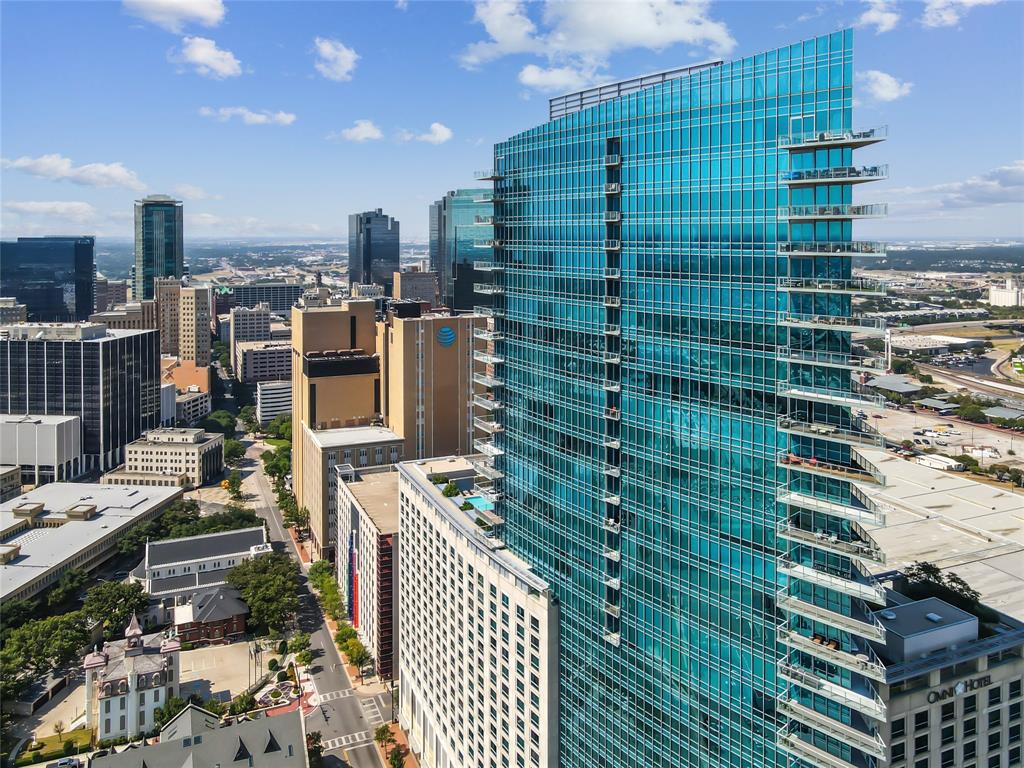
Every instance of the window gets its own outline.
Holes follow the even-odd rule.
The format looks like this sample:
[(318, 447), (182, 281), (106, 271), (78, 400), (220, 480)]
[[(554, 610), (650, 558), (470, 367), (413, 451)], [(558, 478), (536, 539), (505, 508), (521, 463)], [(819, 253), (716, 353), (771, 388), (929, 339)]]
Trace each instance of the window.
[(941, 763), (940, 761), (941, 768), (955, 768), (955, 753), (953, 749), (945, 750), (941, 755)]
[(1001, 687), (995, 686), (988, 691), (988, 705), (991, 706), (999, 704), (1001, 701)]
[(992, 729), (1001, 727), (1001, 720), (1002, 710), (997, 709), (989, 712), (987, 720), (989, 729)]
[(941, 744), (946, 745), (954, 743), (955, 739), (955, 728), (953, 725), (949, 725), (942, 728), (941, 735)]
[(916, 712), (914, 717), (915, 727), (915, 731), (919, 731), (928, 728), (929, 724), (929, 711), (927, 710)]
[(892, 744), (891, 749), (891, 760), (893, 763), (897, 763), (905, 759), (906, 746), (904, 742), (901, 742)]
[(975, 712), (977, 708), (977, 696), (973, 694), (964, 698), (964, 714), (969, 714)]
[(977, 726), (976, 718), (970, 718), (963, 721), (963, 733), (964, 737), (974, 736), (977, 730), (976, 724)]
[(948, 702), (950, 703), (943, 704), (941, 708), (941, 722), (947, 722), (955, 718), (955, 702)]
[(977, 750), (975, 741), (971, 741), (963, 744), (962, 751), (963, 759), (965, 762), (975, 758)]
[(998, 731), (988, 734), (988, 749), (990, 752), (997, 751), (1001, 748), (1001, 732)]
[(1008, 688), (1008, 698), (1013, 699), (1021, 696), (1022, 690), (1022, 680), (1018, 679), (1010, 682)]
[(929, 748), (929, 739), (928, 734), (923, 734), (916, 737), (914, 743), (914, 749), (915, 753), (920, 753), (927, 752)]

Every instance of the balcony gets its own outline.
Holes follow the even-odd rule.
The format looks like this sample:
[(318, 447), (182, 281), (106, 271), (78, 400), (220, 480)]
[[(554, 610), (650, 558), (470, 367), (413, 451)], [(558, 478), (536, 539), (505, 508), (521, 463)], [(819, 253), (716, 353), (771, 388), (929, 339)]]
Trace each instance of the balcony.
[(604, 612), (616, 618), (620, 618), (621, 614), (621, 607), (607, 602), (604, 605)]
[(621, 298), (617, 296), (605, 296), (603, 300), (604, 307), (615, 308), (621, 307)]
[(621, 498), (619, 495), (611, 494), (606, 493), (603, 498), (603, 501), (607, 504), (614, 506), (621, 506)]
[(612, 223), (621, 221), (622, 217), (621, 212), (617, 211), (605, 211), (603, 217), (605, 222), (610, 222)]
[(800, 350), (789, 347), (780, 347), (778, 351), (779, 359), (792, 364), (802, 364), (834, 367), (852, 370), (870, 372), (880, 374), (884, 372), (885, 360), (881, 358), (869, 355), (857, 355), (834, 352), (825, 352), (809, 350)]
[(777, 394), (784, 397), (828, 404), (855, 407), (870, 406), (884, 408), (885, 400), (884, 396), (850, 391), (846, 391), (832, 388), (816, 387), (801, 384), (786, 382), (777, 382)]
[(503, 408), (503, 404), (495, 398), (478, 395), (473, 397), (473, 404), (476, 406), (491, 412), (499, 410)]
[(888, 136), (888, 126), (882, 126), (873, 128), (845, 131), (811, 131), (798, 133), (788, 136), (779, 137), (778, 146), (783, 149), (824, 148), (841, 147), (858, 148), (884, 141)]
[(800, 185), (833, 184), (840, 183), (853, 184), (888, 179), (888, 165), (878, 165), (877, 166), (847, 167), (840, 167), (821, 169), (793, 170), (780, 172), (779, 182), (793, 186)]
[(887, 252), (887, 244), (876, 241), (783, 241), (777, 243), (777, 253), (781, 255), (794, 256), (874, 256), (885, 257)]
[(621, 383), (611, 380), (604, 380), (603, 385), (602, 384), (604, 390), (610, 392), (616, 392), (616, 393), (621, 391)]
[(612, 407), (606, 407), (604, 414), (605, 418), (612, 421), (620, 421), (621, 417), (621, 414), (618, 408)]
[(493, 482), (504, 478), (504, 473), (497, 469), (491, 464), (485, 461), (476, 460), (470, 462), (479, 475)]
[(806, 277), (783, 277), (778, 279), (778, 290), (785, 291), (817, 293), (862, 295), (869, 296), (885, 296), (887, 292), (884, 284), (877, 280), (865, 278), (834, 279), (828, 278)]
[(884, 449), (886, 444), (884, 437), (876, 432), (864, 432), (837, 427), (829, 424), (819, 423), (808, 423), (785, 418), (780, 418), (777, 423), (778, 430), (782, 432), (810, 438), (841, 442), (856, 447), (863, 447)]
[(783, 662), (778, 667), (780, 678), (818, 694), (878, 721), (885, 721), (887, 708), (884, 702), (876, 695), (869, 696), (857, 693), (842, 686), (823, 679), (801, 667)]
[(504, 179), (505, 177), (504, 173), (496, 169), (487, 169), (474, 172), (474, 178), (480, 181), (499, 181)]
[(778, 324), (787, 327), (866, 334), (877, 336), (884, 335), (887, 325), (883, 318), (875, 318), (859, 316), (802, 314), (783, 312), (779, 315)]
[(505, 270), (503, 264), (491, 261), (486, 262), (477, 261), (473, 263), (473, 269), (484, 272), (497, 272)]
[(778, 564), (778, 571), (786, 576), (854, 597), (876, 605), (884, 606), (886, 602), (885, 591), (880, 585), (861, 582), (852, 579), (830, 574), (813, 567), (797, 563), (785, 558), (780, 558)]
[(839, 630), (881, 643), (885, 642), (885, 629), (878, 621), (872, 618), (869, 622), (859, 620), (818, 606), (804, 601), (796, 597), (787, 595), (778, 597), (778, 607), (788, 613), (820, 622)]
[(497, 239), (484, 239), (480, 240), (471, 241), (474, 248), (483, 249), (496, 249), (502, 247), (502, 241)]
[(621, 579), (614, 577), (609, 576), (604, 579), (604, 585), (609, 589), (615, 590), (617, 591), (621, 589)]
[(474, 224), (479, 225), (493, 225), (496, 223), (494, 215), (486, 215), (482, 216), (478, 215), (474, 217)]
[(888, 756), (885, 742), (877, 735), (873, 735), (856, 729), (802, 704), (788, 696), (781, 699), (778, 704), (778, 710), (785, 716), (803, 725), (826, 734), (850, 745), (863, 752), (884, 760)]
[(503, 425), (496, 421), (487, 419), (480, 417), (474, 417), (474, 427), (489, 434), (496, 434), (503, 431)]
[(877, 218), (887, 216), (888, 210), (887, 203), (879, 204), (849, 204), (786, 206), (780, 207), (777, 212), (777, 218), (791, 221), (804, 220), (839, 220)]
[(611, 645), (615, 647), (619, 647), (621, 640), (620, 633), (610, 631), (606, 631), (603, 636), (604, 640)]
[(473, 334), (474, 338), (489, 342), (501, 341), (505, 339), (504, 333), (487, 328), (478, 326), (473, 328)]
[(621, 191), (621, 183), (604, 183), (604, 192), (606, 195), (615, 194), (619, 194)]
[(621, 276), (621, 270), (618, 268), (605, 267), (604, 274), (605, 279), (618, 280)]
[(863, 768), (862, 765), (854, 764), (804, 741), (798, 734), (789, 732), (784, 728), (778, 735), (778, 746), (805, 763), (820, 768)]
[(606, 547), (603, 551), (604, 557), (609, 560), (616, 563), (620, 562), (621, 558), (621, 554), (618, 550)]
[(499, 295), (504, 294), (505, 290), (503, 286), (492, 283), (474, 283), (474, 293), (493, 295)]
[(478, 452), (491, 457), (495, 457), (503, 455), (504, 451), (491, 440), (483, 439), (474, 439), (473, 443), (474, 449)]
[(501, 379), (482, 373), (474, 373), (472, 379), (474, 383), (489, 389), (495, 389), (503, 386), (503, 382)]
[(604, 249), (611, 251), (619, 251), (621, 248), (621, 241), (617, 239), (604, 239)]
[(884, 486), (886, 478), (876, 469), (870, 469), (853, 463), (845, 464), (814, 457), (806, 458), (787, 452), (778, 454), (777, 464), (780, 468), (792, 471), (797, 471)]
[(473, 198), (473, 203), (499, 203), (503, 202), (503, 198), (497, 195), (489, 194), (483, 194)]
[(473, 360), (489, 365), (498, 365), (505, 362), (505, 358), (499, 355), (489, 352), (481, 350), (473, 350)]
[(621, 164), (621, 156), (618, 154), (608, 154), (604, 156), (604, 166), (617, 166)]
[(603, 359), (606, 364), (610, 364), (617, 365), (621, 363), (621, 355), (617, 352), (605, 351), (603, 354)]
[(474, 306), (473, 313), (484, 317), (488, 317), (505, 318), (505, 310), (499, 307), (479, 306)]
[(617, 450), (621, 449), (621, 442), (619, 439), (612, 437), (605, 437), (603, 442), (603, 446), (608, 449)]
[(607, 476), (616, 478), (621, 477), (621, 470), (619, 467), (612, 465), (608, 465), (604, 467), (603, 472)]
[(619, 336), (621, 332), (621, 327), (617, 324), (604, 324), (604, 334), (611, 336)]
[(613, 518), (606, 518), (602, 524), (602, 528), (609, 533), (619, 534), (621, 530), (621, 524)]
[(777, 492), (777, 502), (786, 506), (815, 511), (864, 526), (883, 526), (885, 522), (885, 511), (875, 504), (863, 508), (847, 504), (833, 501), (791, 491), (784, 487), (780, 487)]
[(853, 653), (842, 650), (838, 643), (817, 635), (808, 637), (791, 628), (781, 628), (779, 632), (778, 640), (782, 644), (880, 682), (886, 682), (886, 668), (866, 643), (867, 653)]

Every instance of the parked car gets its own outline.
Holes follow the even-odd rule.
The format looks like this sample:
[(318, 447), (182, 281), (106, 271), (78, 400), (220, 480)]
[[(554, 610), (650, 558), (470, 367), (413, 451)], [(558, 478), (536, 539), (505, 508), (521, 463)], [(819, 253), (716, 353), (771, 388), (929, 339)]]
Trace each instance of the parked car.
[(78, 758), (70, 757), (65, 757), (58, 760), (56, 764), (56, 768), (81, 768), (82, 764)]

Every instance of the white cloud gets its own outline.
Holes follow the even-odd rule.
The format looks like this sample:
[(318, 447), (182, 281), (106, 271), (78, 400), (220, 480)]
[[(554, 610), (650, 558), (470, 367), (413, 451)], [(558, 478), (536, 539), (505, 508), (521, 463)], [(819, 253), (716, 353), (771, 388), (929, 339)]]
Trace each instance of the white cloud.
[(92, 163), (76, 166), (71, 159), (55, 153), (40, 156), (35, 158), (23, 156), (14, 160), (0, 159), (0, 167), (18, 169), (38, 177), (59, 180), (67, 180), (80, 185), (100, 187), (122, 187), (139, 192), (144, 191), (147, 187), (138, 177), (136, 173), (119, 162), (111, 163)]
[(547, 57), (550, 67), (535, 67), (520, 73), (520, 82), (532, 81), (538, 89), (554, 89), (557, 81), (576, 83), (586, 80), (606, 65), (609, 56), (619, 51), (640, 48), (657, 51), (680, 43), (704, 49), (716, 55), (726, 54), (735, 47), (735, 41), (724, 23), (709, 17), (710, 0), (630, 0), (626, 2), (565, 2), (561, 0), (547, 0), (539, 14), (543, 31), (527, 11), (535, 7), (518, 0), (476, 0), (473, 19), (484, 27), (490, 39), (470, 44), (459, 59), (464, 68), (474, 69), (487, 62), (511, 54), (531, 54)]
[(325, 78), (336, 81), (346, 81), (351, 80), (353, 71), (359, 58), (356, 52), (339, 41), (326, 38), (317, 37), (314, 42), (317, 56), (315, 68)]
[(437, 145), (443, 144), (453, 138), (454, 135), (451, 129), (439, 122), (433, 122), (430, 126), (430, 130), (426, 133), (416, 136), (416, 140), (431, 143)]
[(81, 223), (92, 221), (96, 215), (96, 209), (88, 203), (79, 201), (24, 201), (22, 202), (9, 202), (4, 204), (4, 209), (17, 214), (33, 216), (42, 216)]
[(395, 7), (399, 10), (405, 11), (408, 7), (409, 0), (396, 0)]
[(358, 142), (363, 142), (382, 139), (384, 134), (377, 125), (371, 120), (365, 119), (359, 119), (354, 122), (353, 126), (346, 128), (334, 133), (328, 134), (328, 139), (332, 139), (339, 138), (347, 141)]
[(194, 22), (207, 27), (217, 26), (224, 18), (226, 10), (222, 0), (123, 0), (123, 8), (129, 14), (158, 25), (174, 33), (179, 33), (184, 25)]
[(913, 82), (901, 81), (891, 75), (878, 70), (869, 70), (856, 73), (857, 80), (861, 82), (867, 93), (874, 99), (881, 102), (892, 102), (909, 95), (913, 87)]
[(221, 107), (216, 109), (209, 107), (201, 107), (198, 113), (202, 116), (212, 118), (224, 123), (232, 118), (239, 117), (246, 125), (290, 125), (297, 119), (295, 114), (282, 111), (273, 112), (268, 110), (254, 111), (242, 106), (235, 107)]
[(209, 193), (201, 187), (195, 185), (184, 183), (174, 186), (175, 193), (180, 197), (186, 200), (192, 200), (221, 199), (221, 195), (214, 195)]
[(926, 27), (932, 28), (956, 26), (965, 15), (973, 8), (978, 6), (993, 5), (1001, 0), (926, 0), (925, 5), (920, 21)]
[(893, 30), (897, 25), (901, 17), (896, 5), (892, 0), (866, 0), (868, 6), (863, 12), (856, 22), (857, 27), (874, 27), (877, 35)]
[(174, 62), (191, 65), (200, 75), (217, 79), (222, 79), (242, 75), (241, 63), (232, 52), (218, 48), (216, 42), (212, 39), (200, 37), (184, 37), (182, 43), (182, 49), (171, 57)]
[(998, 167), (961, 181), (949, 182), (921, 187), (905, 187), (886, 190), (886, 196), (901, 206), (932, 210), (945, 209), (987, 208), (996, 205), (1024, 203), (1024, 160), (1019, 160), (1007, 165)]
[(570, 66), (560, 67), (541, 67), (535, 64), (528, 64), (520, 71), (518, 78), (520, 83), (538, 90), (548, 92), (570, 92), (579, 90), (594, 82), (594, 70), (582, 71)]

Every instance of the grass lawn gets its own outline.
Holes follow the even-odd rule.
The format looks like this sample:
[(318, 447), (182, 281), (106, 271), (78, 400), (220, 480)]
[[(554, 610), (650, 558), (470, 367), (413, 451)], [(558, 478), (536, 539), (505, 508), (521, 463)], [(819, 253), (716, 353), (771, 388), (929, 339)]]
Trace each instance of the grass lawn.
[(264, 439), (264, 442), (268, 444), (277, 448), (284, 446), (290, 445), (290, 441), (284, 440), (285, 439), (269, 438), (269, 437)]
[(42, 746), (38, 751), (40, 755), (37, 759), (35, 750), (31, 751), (23, 750), (14, 764), (18, 766), (29, 765), (38, 761), (44, 761), (55, 760), (64, 756), (63, 743), (71, 739), (76, 745), (76, 751), (82, 751), (91, 746), (93, 734), (92, 729), (80, 728), (75, 730), (65, 732), (60, 738), (55, 734), (39, 740)]

